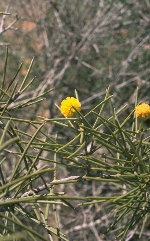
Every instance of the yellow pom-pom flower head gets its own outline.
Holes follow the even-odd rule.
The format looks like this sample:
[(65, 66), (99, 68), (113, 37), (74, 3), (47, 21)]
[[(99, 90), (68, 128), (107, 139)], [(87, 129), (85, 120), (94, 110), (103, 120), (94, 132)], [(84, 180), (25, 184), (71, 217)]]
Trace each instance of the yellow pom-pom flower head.
[(144, 104), (141, 104), (137, 106), (136, 105), (135, 112), (136, 117), (142, 120), (146, 120), (146, 119), (150, 118), (150, 106), (148, 104), (142, 103)]
[(81, 104), (78, 99), (77, 99), (73, 97), (68, 97), (62, 101), (60, 106), (60, 110), (63, 116), (64, 115), (66, 117), (72, 117), (76, 111), (76, 110), (79, 111), (81, 110)]

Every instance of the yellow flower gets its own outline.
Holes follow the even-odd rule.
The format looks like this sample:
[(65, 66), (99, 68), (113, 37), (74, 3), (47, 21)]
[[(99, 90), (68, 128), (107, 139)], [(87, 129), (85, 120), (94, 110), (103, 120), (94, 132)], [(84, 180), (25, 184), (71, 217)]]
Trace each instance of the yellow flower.
[(142, 103), (144, 104), (141, 104), (137, 106), (136, 105), (135, 111), (135, 115), (136, 113), (137, 118), (144, 120), (149, 118), (150, 116), (150, 106), (148, 104)]
[(81, 109), (81, 103), (78, 101), (79, 100), (73, 97), (68, 97), (62, 101), (60, 106), (60, 110), (63, 116), (64, 115), (65, 117), (69, 117), (73, 116), (73, 115), (76, 111), (76, 110), (80, 111)]

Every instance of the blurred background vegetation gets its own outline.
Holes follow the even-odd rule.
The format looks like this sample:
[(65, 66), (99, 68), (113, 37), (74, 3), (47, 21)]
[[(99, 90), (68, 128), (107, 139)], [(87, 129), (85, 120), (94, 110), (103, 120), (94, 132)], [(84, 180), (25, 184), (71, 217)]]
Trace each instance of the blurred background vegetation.
[[(78, 1), (74, 0), (70, 1), (64, 0), (29, 0), (25, 1), (21, 0), (0, 1), (0, 12), (10, 13), (10, 15), (1, 15), (0, 24), (0, 74), (2, 77), (6, 51), (6, 47), (8, 47), (8, 57), (7, 70), (5, 80), (6, 88), (14, 76), (21, 63), (24, 63), (17, 77), (21, 81), (26, 75), (32, 59), (34, 57), (33, 64), (30, 73), (30, 79), (35, 78), (32, 85), (14, 105), (21, 103), (25, 99), (32, 98), (43, 93), (48, 89), (55, 88), (41, 103), (29, 108), (23, 109), (12, 114), (17, 117), (34, 120), (37, 115), (49, 118), (60, 117), (61, 115), (55, 104), (59, 105), (62, 99), (68, 96), (74, 96), (74, 90), (77, 90), (82, 106), (83, 113), (87, 112), (104, 98), (106, 88), (110, 85), (110, 91), (113, 96), (113, 100), (115, 108), (119, 108), (125, 104), (128, 104), (122, 115), (122, 119), (133, 110), (135, 99), (136, 87), (139, 86), (139, 100), (149, 103), (150, 79), (150, 1), (118, 0), (114, 1), (110, 0), (86, 0)], [(65, 208), (59, 210), (60, 220), (61, 226), (68, 239), (73, 241), (78, 240), (90, 241), (95, 240), (99, 241), (116, 240), (108, 234), (104, 234), (107, 228), (111, 223), (111, 217), (109, 220), (109, 214), (110, 210), (106, 208), (102, 205), (89, 206), (85, 211), (84, 208), (71, 211)], [(71, 185), (65, 190), (66, 187), (62, 184), (61, 189), (71, 195), (99, 195), (105, 192), (112, 192), (115, 190), (107, 188), (107, 184), (99, 186), (97, 183), (93, 182), (91, 187), (87, 182), (80, 191), (80, 184), (76, 185)], [(63, 142), (64, 139), (70, 139), (70, 133), (66, 133), (60, 126), (50, 124), (46, 128), (49, 135), (53, 136), (57, 133), (57, 138)], [(82, 173), (73, 173), (73, 169), (61, 167), (60, 172), (60, 179), (73, 174), (77, 175)], [(23, 125), (23, 130), (31, 134), (33, 131), (29, 124)], [(138, 230), (130, 235), (130, 241), (137, 240)], [(150, 232), (147, 232), (142, 240), (146, 240)], [(44, 153), (46, 159), (47, 153)], [(107, 108), (105, 111), (107, 116)], [(92, 122), (92, 118), (88, 121)]]

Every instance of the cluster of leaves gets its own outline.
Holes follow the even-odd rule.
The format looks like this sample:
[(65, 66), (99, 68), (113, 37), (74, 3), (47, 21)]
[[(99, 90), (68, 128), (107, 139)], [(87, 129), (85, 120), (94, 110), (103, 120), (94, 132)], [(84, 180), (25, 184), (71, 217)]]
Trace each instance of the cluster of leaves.
[[(56, 211), (53, 211), (53, 224), (49, 226), (49, 217), (51, 206), (54, 210), (56, 204), (63, 204), (63, 196), (61, 200), (61, 193), (55, 193), (49, 178), (46, 183), (44, 176), (45, 174), (52, 175), (54, 182), (56, 178), (56, 157), (54, 154), (52, 159), (53, 165), (48, 165), (49, 160), (42, 158), (42, 154), (46, 148), (56, 146), (56, 141), (45, 133), (43, 129), (45, 122), (36, 120), (34, 121), (17, 117), (22, 109), (24, 111), (43, 100), (44, 96), (52, 91), (50, 90), (38, 96), (31, 98), (26, 98), (24, 94), (33, 81), (33, 79), (29, 80), (29, 74), (33, 62), (32, 60), (26, 75), (22, 81), (18, 76), (22, 66), (20, 66), (14, 77), (10, 80), (9, 84), (5, 84), (7, 66), (8, 52), (7, 50), (0, 91), (0, 127), (1, 131), (0, 148), (1, 155), (0, 168), (1, 181), (0, 194), (0, 216), (2, 221), (0, 222), (1, 236), (0, 240), (16, 240), (20, 239), (27, 240), (53, 240), (53, 235), (57, 236), (63, 240), (67, 240), (59, 230)], [(36, 230), (38, 226), (46, 230), (47, 234), (43, 235), (30, 227), (30, 226), (34, 225)], [(39, 195), (43, 191), (47, 191), (47, 195)], [(43, 203), (47, 203), (45, 207), (43, 207)]]
[[(112, 211), (112, 215), (115, 213), (114, 221), (110, 227), (121, 240), (125, 240), (128, 234), (136, 227), (141, 237), (150, 209), (149, 193), (150, 153), (150, 141), (149, 130), (145, 127), (143, 122), (138, 122), (134, 115), (134, 110), (125, 119), (120, 121), (120, 117), (126, 108), (126, 105), (116, 111), (113, 105), (113, 98), (107, 89), (105, 99), (84, 115), (76, 110), (76, 116), (73, 118), (54, 118), (50, 119), (39, 116), (34, 120), (23, 119), (16, 117), (19, 113), (21, 109), (25, 110), (43, 99), (51, 90), (33, 98), (27, 100), (23, 95), (30, 86), (33, 80), (28, 80), (31, 67), (33, 62), (32, 60), (27, 73), (22, 82), (18, 77), (21, 66), (8, 85), (5, 85), (8, 53), (7, 51), (0, 91), (0, 104), (1, 108), (0, 117), (1, 121), (0, 125), (1, 131), (0, 147), (1, 155), (0, 170), (1, 176), (0, 199), (0, 215), (3, 221), (0, 223), (1, 233), (1, 237), (17, 240), (30, 238), (30, 240), (55, 240), (53, 235), (57, 236), (59, 240), (67, 240), (60, 230), (58, 221), (57, 206), (61, 204), (70, 208), (92, 206), (99, 204), (106, 203)], [(89, 183), (89, 187), (94, 181), (99, 185), (108, 184), (108, 190), (114, 187), (114, 193), (110, 193), (106, 190), (102, 195), (72, 195), (68, 192), (56, 191), (54, 185), (79, 185), (83, 191), (85, 183)], [(56, 137), (52, 137), (48, 135), (45, 127), (49, 123), (61, 126), (64, 131), (70, 132), (69, 140), (63, 141)], [(57, 170), (59, 171), (60, 165), (64, 165), (67, 169), (71, 167), (71, 172), (76, 173), (80, 171), (80, 175), (72, 175), (56, 180)], [(49, 214), (55, 219), (55, 224), (50, 225)], [(29, 228), (27, 221), (32, 225), (36, 224), (35, 229)], [(41, 227), (41, 233), (36, 231), (37, 227)], [(44, 156), (44, 152), (48, 153), (48, 158)], [(92, 114), (93, 123), (89, 122)], [(109, 111), (106, 115), (105, 111), (106, 107)], [(123, 222), (125, 224), (120, 226), (119, 222)], [(44, 229), (44, 236), (42, 236), (42, 229)], [(132, 126), (127, 123), (132, 121)], [(139, 230), (142, 221), (141, 232)], [(27, 124), (28, 129), (24, 130)]]
[[(112, 102), (112, 96), (109, 95), (109, 91), (107, 91), (105, 99), (95, 107), (91, 111), (84, 115), (78, 112), (78, 117), (74, 120), (68, 120), (68, 124), (65, 124), (65, 128), (73, 129), (77, 130), (78, 125), (78, 132), (73, 139), (72, 139), (64, 145), (64, 142), (57, 150), (57, 152), (61, 153), (65, 161), (70, 162), (74, 171), (77, 168), (83, 169), (85, 173), (84, 175), (77, 177), (82, 181), (88, 181), (93, 182), (106, 183), (116, 188), (115, 193), (105, 191), (105, 195), (91, 196), (86, 196), (80, 205), (87, 206), (105, 202), (109, 203), (113, 214), (115, 214), (115, 220), (109, 229), (109, 230), (115, 227), (120, 221), (124, 220), (123, 226), (117, 226), (118, 237), (121, 237), (121, 240), (126, 240), (129, 229), (130, 231), (134, 228), (138, 229), (142, 223), (141, 231), (139, 231), (139, 236), (141, 236), (148, 218), (150, 209), (149, 188), (150, 176), (149, 178), (150, 166), (150, 140), (149, 129), (143, 126), (143, 122), (138, 122), (136, 118), (134, 118), (133, 111), (122, 121), (120, 121), (120, 115), (124, 112), (125, 106), (116, 111)], [(109, 115), (105, 116), (105, 109), (109, 104)], [(92, 125), (88, 120), (90, 115), (94, 116)], [(129, 119), (132, 123), (132, 127), (128, 125)], [(133, 235), (133, 231), (128, 236)]]

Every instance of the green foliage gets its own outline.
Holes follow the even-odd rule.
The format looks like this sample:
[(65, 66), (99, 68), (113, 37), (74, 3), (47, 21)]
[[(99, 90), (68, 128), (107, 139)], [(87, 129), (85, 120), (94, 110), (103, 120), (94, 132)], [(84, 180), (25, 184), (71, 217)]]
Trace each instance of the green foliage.
[[(115, 214), (115, 220), (108, 230), (116, 228), (119, 237), (124, 241), (129, 231), (137, 225), (141, 228), (140, 236), (141, 236), (150, 210), (149, 201), (149, 190), (150, 154), (150, 141), (149, 129), (148, 129), (134, 117), (133, 112), (122, 121), (120, 123), (120, 115), (124, 112), (125, 106), (116, 111), (113, 105), (109, 91), (107, 91), (105, 99), (84, 116), (79, 112), (76, 120), (66, 122), (65, 128), (70, 128), (69, 133), (73, 129), (77, 129), (78, 125), (78, 134), (71, 140), (57, 149), (57, 152), (62, 154), (63, 158), (69, 163), (71, 162), (74, 170), (80, 166), (81, 169), (85, 170), (85, 174), (79, 178), (83, 181), (97, 182), (101, 183), (106, 182), (111, 186), (115, 186), (116, 188), (115, 193), (108, 194), (107, 189), (104, 196), (88, 196), (80, 205), (94, 205), (97, 203), (101, 204), (101, 203), (106, 202), (110, 204), (112, 210), (112, 214)], [(94, 116), (92, 124), (87, 121), (90, 115)], [(105, 115), (105, 110), (109, 104), (108, 116)], [(129, 127), (128, 123), (131, 119), (133, 125)], [(122, 222), (125, 224), (117, 226), (118, 222)]]
[[(20, 66), (14, 78), (10, 81), (9, 85), (5, 86), (8, 52), (7, 50), (0, 96), (1, 106), (0, 119), (1, 137), (0, 141), (1, 163), (0, 170), (1, 176), (0, 199), (0, 216), (4, 222), (0, 222), (1, 231), (1, 235), (6, 241), (8, 236), (14, 235), (12, 239), (17, 240), (22, 237), (22, 232), (31, 240), (53, 240), (53, 235), (55, 235), (61, 240), (67, 240), (60, 230), (58, 221), (57, 210), (57, 205), (64, 205), (73, 208), (71, 200), (78, 202), (77, 206), (83, 206), (100, 204), (105, 203), (112, 208), (112, 215), (115, 214), (114, 221), (110, 227), (121, 240), (125, 240), (129, 230), (133, 229), (137, 225), (141, 228), (140, 237), (149, 214), (149, 202), (150, 144), (149, 129), (146, 128), (143, 122), (139, 122), (134, 116), (134, 110), (123, 120), (119, 118), (124, 112), (126, 105), (116, 111), (113, 104), (113, 96), (109, 94), (109, 89), (107, 89), (105, 99), (84, 115), (76, 110), (76, 116), (73, 118), (55, 118), (51, 119), (40, 116), (34, 120), (22, 119), (13, 116), (22, 108), (25, 112), (26, 107), (31, 106), (42, 100), (51, 90), (44, 93), (31, 99), (21, 98), (25, 91), (29, 88), (33, 81), (28, 79), (33, 60), (32, 60), (26, 75), (20, 84), (17, 77), (22, 65)], [(111, 187), (115, 186), (115, 193), (110, 193), (106, 190), (104, 195), (96, 196), (73, 196), (63, 192), (57, 192), (54, 187), (63, 184), (69, 185), (71, 182), (73, 185), (91, 182), (106, 183)], [(66, 142), (47, 135), (45, 127), (49, 123), (61, 126), (62, 130), (66, 131), (70, 133), (69, 138)], [(56, 175), (60, 165), (63, 165), (67, 168), (71, 167), (74, 173), (78, 170), (82, 171), (82, 175), (74, 175), (67, 178), (56, 180)], [(49, 226), (48, 219), (49, 214), (53, 216), (56, 228)], [(27, 124), (34, 129), (32, 134), (23, 128)], [(44, 158), (41, 154), (48, 151), (50, 159)], [(38, 226), (44, 230), (44, 236), (36, 230)], [(28, 223), (37, 225), (34, 230), (29, 227)], [(52, 180), (45, 178), (51, 174)], [(119, 222), (124, 223), (124, 225), (118, 225)], [(39, 193), (45, 191), (43, 195)], [(132, 125), (127, 124), (130, 121)]]
[[(0, 126), (1, 130), (0, 149), (1, 155), (0, 172), (1, 176), (0, 199), (1, 197), (0, 208), (1, 223), (0, 221), (1, 236), (0, 240), (17, 240), (23, 238), (23, 240), (53, 240), (53, 235), (57, 236), (63, 240), (67, 240), (59, 230), (57, 223), (57, 216), (53, 210), (53, 217), (56, 222), (56, 229), (48, 225), (48, 220), (49, 210), (52, 205), (53, 209), (57, 203), (64, 204), (63, 197), (60, 201), (61, 194), (53, 192), (52, 185), (47, 184), (43, 176), (47, 173), (55, 177), (56, 166), (50, 167), (43, 163), (48, 161), (43, 158), (42, 161), (44, 162), (40, 165), (40, 157), (44, 150), (44, 146), (49, 147), (56, 145), (56, 141), (46, 135), (42, 130), (45, 123), (44, 121), (33, 121), (26, 119), (17, 118), (17, 114), (22, 109), (24, 110), (28, 107), (36, 104), (44, 98), (51, 90), (49, 90), (41, 95), (28, 99), (22, 97), (32, 83), (33, 79), (29, 80), (29, 75), (33, 60), (32, 60), (26, 75), (22, 81), (22, 82), (17, 78), (22, 66), (21, 64), (14, 77), (7, 86), (5, 85), (6, 71), (7, 67), (8, 51), (7, 51), (0, 91), (0, 104), (1, 108), (0, 117), (1, 121)], [(30, 225), (36, 225), (43, 229), (48, 233), (44, 236), (30, 227)], [(33, 127), (32, 134), (28, 128), (27, 133), (24, 128), (27, 124), (31, 127)], [(48, 194), (46, 195), (39, 195), (39, 191), (47, 190)], [(43, 207), (43, 203), (47, 203), (45, 207)], [(51, 162), (55, 163), (54, 158)]]

